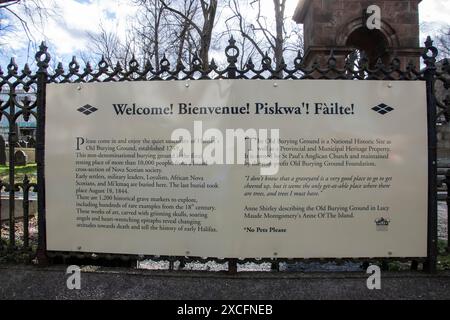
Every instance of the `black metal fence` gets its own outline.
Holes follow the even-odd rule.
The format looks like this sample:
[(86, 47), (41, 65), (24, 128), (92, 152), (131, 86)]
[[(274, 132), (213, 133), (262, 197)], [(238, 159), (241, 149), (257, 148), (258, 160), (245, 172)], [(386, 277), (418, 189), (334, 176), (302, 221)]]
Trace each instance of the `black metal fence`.
[[(164, 260), (169, 262), (169, 269), (173, 269), (174, 262), (179, 260), (183, 264), (191, 261), (228, 263), (229, 272), (236, 272), (238, 262), (270, 262), (273, 270), (278, 270), (280, 261), (293, 262), (298, 259), (283, 260), (279, 259), (247, 259), (243, 260), (231, 259), (173, 257), (144, 257), (67, 252), (46, 252), (45, 195), (45, 170), (52, 170), (45, 167), (44, 157), (45, 151), (45, 109), (46, 83), (57, 83), (184, 80), (191, 79), (289, 79), (293, 80), (312, 79), (334, 79), (367, 81), (374, 80), (393, 80), (426, 81), (427, 89), (429, 139), (429, 178), (428, 239), (428, 258), (425, 260), (405, 259), (417, 267), (418, 262), (423, 262), (426, 269), (432, 272), (436, 270), (437, 248), (437, 204), (438, 198), (450, 204), (450, 170), (440, 169), (438, 174), (436, 151), (436, 123), (445, 124), (450, 120), (450, 61), (444, 60), (438, 64), (436, 60), (438, 52), (428, 37), (422, 57), (424, 69), (411, 63), (402, 69), (400, 59), (394, 57), (388, 65), (384, 65), (380, 58), (371, 68), (367, 59), (363, 55), (357, 65), (350, 61), (346, 61), (344, 67), (338, 67), (339, 63), (332, 50), (322, 66), (318, 60), (307, 66), (299, 53), (290, 66), (282, 62), (276, 70), (269, 55), (262, 57), (259, 68), (250, 59), (242, 70), (237, 67), (239, 52), (234, 40), (230, 39), (225, 51), (227, 63), (222, 69), (212, 60), (206, 70), (202, 68), (202, 62), (196, 56), (188, 67), (182, 64), (172, 66), (165, 57), (161, 60), (160, 67), (157, 72), (148, 61), (141, 66), (134, 57), (126, 66), (118, 64), (111, 66), (102, 58), (94, 69), (89, 63), (82, 68), (74, 57), (66, 71), (60, 62), (54, 69), (50, 70), (49, 65), (51, 58), (43, 42), (35, 56), (37, 67), (32, 70), (27, 64), (21, 71), (12, 58), (5, 71), (0, 68), (0, 119), (7, 129), (7, 150), (9, 154), (6, 165), (1, 167), (2, 173), (0, 211), (4, 212), (7, 206), (6, 219), (2, 213), (2, 229), (0, 245), (0, 258), (25, 257), (26, 262), (36, 258), (39, 263), (60, 260), (67, 261), (73, 258), (95, 260), (100, 264), (106, 261), (135, 261), (139, 258), (149, 258), (153, 260)], [(19, 146), (16, 125), (19, 121), (29, 122), (35, 119), (37, 127), (35, 151), (36, 173), (30, 172), (22, 176), (15, 155)], [(34, 213), (30, 215), (30, 200), (37, 195), (37, 221)], [(16, 218), (17, 209), (22, 209), (23, 217)], [(0, 150), (0, 162), (5, 153)], [(443, 94), (435, 93), (438, 86)], [(21, 202), (21, 208), (17, 207), (17, 202)]]

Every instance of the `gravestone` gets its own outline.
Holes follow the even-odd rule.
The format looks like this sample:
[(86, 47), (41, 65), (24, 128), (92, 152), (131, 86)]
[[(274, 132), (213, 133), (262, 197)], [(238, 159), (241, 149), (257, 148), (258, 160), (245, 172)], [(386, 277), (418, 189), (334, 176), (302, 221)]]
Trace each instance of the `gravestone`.
[(35, 148), (36, 146), (36, 140), (31, 136), (30, 136), (27, 141), (28, 144), (27, 145), (28, 148)]
[(27, 165), (27, 156), (25, 152), (21, 150), (17, 150), (14, 155), (15, 165), (18, 166), (23, 166)]
[(0, 165), (6, 165), (6, 146), (4, 138), (0, 134)]

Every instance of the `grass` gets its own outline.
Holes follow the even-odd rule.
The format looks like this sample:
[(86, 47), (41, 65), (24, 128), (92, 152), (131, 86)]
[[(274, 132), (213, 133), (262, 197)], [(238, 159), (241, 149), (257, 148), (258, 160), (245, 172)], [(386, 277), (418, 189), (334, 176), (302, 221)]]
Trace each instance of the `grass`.
[[(24, 181), (23, 180), (26, 174), (32, 183), (36, 183), (37, 179), (37, 165), (35, 164), (28, 164), (30, 165), (22, 166), (16, 166), (15, 169), (15, 181), (16, 183)], [(4, 182), (9, 182), (9, 166), (0, 166), (0, 180)]]
[(443, 240), (439, 240), (438, 243), (439, 256), (438, 257), (438, 270), (450, 270), (450, 256), (449, 252), (446, 251), (447, 245), (447, 241)]

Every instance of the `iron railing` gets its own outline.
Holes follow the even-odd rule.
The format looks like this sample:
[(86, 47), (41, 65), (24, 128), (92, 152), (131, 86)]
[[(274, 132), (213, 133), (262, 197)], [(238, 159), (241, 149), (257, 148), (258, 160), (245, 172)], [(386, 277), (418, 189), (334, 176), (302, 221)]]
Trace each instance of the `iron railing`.
[[(436, 270), (437, 244), (437, 190), (438, 184), (447, 195), (440, 197), (450, 205), (450, 170), (445, 172), (440, 169), (441, 179), (436, 179), (438, 173), (436, 154), (436, 123), (447, 123), (450, 119), (450, 64), (447, 59), (443, 60), (438, 69), (436, 59), (438, 52), (430, 38), (426, 40), (422, 61), (425, 67), (421, 69), (410, 62), (403, 70), (399, 59), (395, 57), (386, 65), (379, 59), (372, 69), (367, 59), (363, 55), (357, 66), (347, 61), (341, 69), (332, 50), (323, 65), (316, 61), (306, 66), (300, 52), (289, 67), (284, 61), (274, 70), (272, 60), (267, 54), (263, 56), (259, 68), (249, 59), (243, 70), (237, 67), (239, 51), (231, 37), (225, 51), (227, 63), (222, 69), (212, 59), (207, 69), (202, 69), (202, 62), (198, 57), (194, 57), (190, 66), (179, 64), (173, 67), (166, 57), (161, 60), (159, 69), (155, 70), (149, 61), (141, 66), (134, 57), (125, 67), (118, 63), (112, 67), (102, 58), (94, 69), (88, 62), (83, 69), (74, 57), (66, 70), (60, 62), (54, 70), (50, 70), (49, 65), (51, 58), (46, 46), (43, 42), (35, 56), (37, 68), (33, 70), (27, 65), (20, 71), (13, 58), (4, 72), (0, 67), (0, 120), (4, 121), (9, 128), (7, 141), (9, 153), (8, 166), (3, 169), (7, 171), (7, 179), (0, 182), (0, 191), (9, 205), (8, 218), (3, 224), (0, 245), (0, 257), (22, 253), (28, 254), (30, 260), (36, 257), (41, 264), (51, 259), (89, 259), (95, 263), (114, 260), (135, 261), (139, 258), (169, 261), (169, 269), (173, 269), (174, 262), (179, 260), (183, 264), (191, 261), (228, 263), (228, 267), (231, 272), (236, 272), (238, 262), (272, 262), (272, 270), (278, 270), (280, 261), (292, 262), (305, 259), (229, 259), (174, 257), (141, 257), (122, 255), (46, 251), (45, 206), (45, 170), (52, 170), (45, 167), (44, 157), (45, 151), (45, 107), (46, 85), (50, 83), (76, 83), (101, 82), (218, 79), (289, 79), (293, 80), (312, 79), (334, 79), (367, 81), (374, 80), (426, 80), (427, 90), (429, 141), (429, 175), (429, 195), (428, 258), (423, 261), (426, 268), (431, 271)], [(14, 156), (18, 140), (16, 126), (18, 120), (27, 122), (36, 118), (37, 127), (36, 142), (36, 152), (37, 172), (36, 181), (25, 175), (21, 181), (17, 181), (16, 174), (17, 170)], [(30, 196), (37, 192), (38, 209), (37, 226), (38, 241), (34, 232), (30, 233)], [(17, 194), (22, 194), (23, 219), (15, 219)], [(439, 84), (447, 94), (437, 96), (435, 89)], [(414, 267), (421, 260), (408, 258)], [(3, 232), (9, 227), (7, 233)]]

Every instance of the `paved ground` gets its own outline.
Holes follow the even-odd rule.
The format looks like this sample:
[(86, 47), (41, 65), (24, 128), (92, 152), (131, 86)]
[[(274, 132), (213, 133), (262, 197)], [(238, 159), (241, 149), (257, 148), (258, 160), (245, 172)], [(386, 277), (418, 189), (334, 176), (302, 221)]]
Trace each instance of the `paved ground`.
[(0, 300), (5, 299), (239, 299), (396, 299), (450, 299), (450, 271), (431, 276), (420, 272), (412, 273), (382, 273), (382, 289), (373, 291), (366, 289), (366, 276), (363, 272), (343, 273), (240, 273), (235, 276), (210, 273), (169, 272), (123, 269), (102, 269), (81, 271), (81, 290), (68, 290), (66, 286), (67, 274), (62, 266), (46, 268), (15, 266), (0, 266)]

